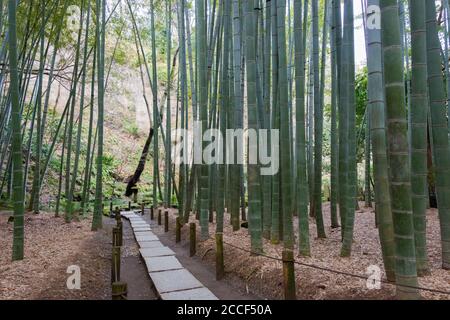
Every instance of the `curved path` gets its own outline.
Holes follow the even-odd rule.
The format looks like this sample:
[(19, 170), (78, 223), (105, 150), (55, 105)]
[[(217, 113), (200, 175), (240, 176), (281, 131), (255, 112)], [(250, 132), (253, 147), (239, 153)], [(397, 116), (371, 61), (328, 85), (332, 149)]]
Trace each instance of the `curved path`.
[(129, 220), (135, 236), (140, 248), (140, 253), (145, 262), (149, 274), (158, 295), (163, 300), (217, 300), (218, 298), (195, 277), (187, 270), (183, 266), (175, 256), (175, 253), (170, 248), (163, 245), (152, 231), (151, 226), (140, 216), (133, 211), (129, 212), (121, 212), (121, 216)]

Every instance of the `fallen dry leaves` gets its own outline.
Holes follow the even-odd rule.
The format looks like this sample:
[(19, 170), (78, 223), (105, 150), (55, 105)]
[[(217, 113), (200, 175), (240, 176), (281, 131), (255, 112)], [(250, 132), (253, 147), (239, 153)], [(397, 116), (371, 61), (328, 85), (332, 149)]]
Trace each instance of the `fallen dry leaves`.
[[(378, 265), (382, 272), (382, 277), (385, 277), (378, 232), (375, 226), (374, 212), (372, 208), (364, 208), (364, 203), (360, 203), (361, 210), (357, 211), (355, 217), (354, 240), (351, 258), (340, 258), (341, 240), (340, 228), (335, 229), (331, 228), (329, 203), (324, 203), (323, 212), (327, 237), (326, 239), (317, 239), (315, 220), (310, 218), (310, 235), (311, 257), (296, 257), (296, 261), (307, 264), (368, 277), (367, 268), (371, 265)], [(395, 299), (395, 286), (383, 283), (380, 290), (369, 290), (366, 285), (366, 280), (299, 265), (295, 265), (297, 292), (298, 299)], [(282, 270), (282, 262), (258, 256), (251, 256), (247, 253), (224, 243), (224, 253), (226, 276), (225, 281), (231, 281), (244, 290), (249, 290), (260, 297), (283, 299)], [(450, 271), (441, 269), (441, 250), (438, 214), (436, 209), (429, 209), (427, 216), (427, 225), (428, 251), (430, 270), (430, 275), (419, 278), (419, 286), (427, 288), (450, 292)], [(229, 215), (225, 215), (224, 228), (224, 242), (241, 248), (250, 249), (250, 238), (248, 234), (248, 229), (242, 228), (237, 232), (233, 232), (230, 224)], [(215, 242), (213, 238), (199, 243), (197, 254), (210, 264), (215, 265)], [(282, 244), (274, 245), (264, 239), (264, 254), (275, 257), (280, 258), (283, 248)], [(450, 295), (421, 291), (422, 297), (426, 299), (450, 299)], [(294, 231), (298, 235), (298, 220), (294, 216)], [(210, 224), (209, 228), (211, 235), (215, 229), (215, 224)], [(176, 214), (176, 210), (171, 210), (172, 216)], [(193, 216), (190, 221), (195, 221)]]
[[(90, 218), (68, 224), (61, 218), (55, 218), (51, 213), (42, 213), (38, 215), (26, 214), (25, 219), (25, 260), (11, 262), (13, 224), (7, 222), (10, 213), (2, 212), (0, 218), (0, 299), (110, 299), (110, 267), (111, 233), (109, 226), (98, 232), (90, 232)], [(69, 265), (78, 265), (81, 270), (81, 290), (68, 290), (66, 284), (66, 279), (71, 275), (66, 272)]]

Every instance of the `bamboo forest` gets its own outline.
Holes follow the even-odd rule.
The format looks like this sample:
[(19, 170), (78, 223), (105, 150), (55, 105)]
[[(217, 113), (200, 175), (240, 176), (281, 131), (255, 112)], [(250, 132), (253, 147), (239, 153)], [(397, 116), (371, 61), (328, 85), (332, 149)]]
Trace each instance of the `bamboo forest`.
[[(156, 300), (271, 300), (450, 300), (450, 0), (0, 0), (0, 300)], [(271, 314), (270, 305), (242, 306), (229, 314)], [(191, 309), (187, 303), (177, 314), (200, 314), (209, 309)]]

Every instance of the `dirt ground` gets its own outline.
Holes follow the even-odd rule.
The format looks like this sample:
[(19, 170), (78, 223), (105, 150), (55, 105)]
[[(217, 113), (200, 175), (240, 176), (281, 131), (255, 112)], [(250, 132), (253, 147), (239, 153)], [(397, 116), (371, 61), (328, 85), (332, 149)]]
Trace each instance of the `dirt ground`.
[[(7, 299), (50, 299), (63, 300), (67, 299), (100, 300), (111, 300), (111, 262), (112, 228), (115, 220), (107, 218), (103, 219), (103, 229), (97, 232), (90, 231), (91, 219), (85, 219), (79, 222), (65, 223), (62, 218), (55, 218), (52, 213), (43, 213), (39, 215), (27, 214), (25, 218), (25, 259), (21, 261), (11, 262), (13, 224), (7, 222), (11, 212), (0, 212), (0, 300)], [(148, 300), (156, 298), (149, 281), (142, 281), (142, 277), (148, 277), (145, 267), (142, 263), (137, 246), (129, 226), (124, 224), (124, 246), (122, 247), (121, 280), (128, 283), (128, 299)], [(71, 275), (66, 272), (70, 265), (76, 265), (80, 267), (81, 279), (81, 290), (68, 290), (66, 284), (67, 278)]]
[[(11, 263), (11, 252), (13, 224), (7, 222), (10, 212), (0, 212), (0, 299), (111, 299), (110, 275), (111, 229), (114, 220), (105, 218), (103, 231), (90, 232), (90, 219), (66, 224), (62, 218), (54, 218), (52, 213), (36, 215), (27, 214), (25, 218), (25, 260)], [(215, 243), (213, 239), (198, 242), (197, 256), (193, 258), (188, 257), (189, 244), (187, 227), (182, 228), (182, 243), (175, 244), (175, 225), (176, 209), (170, 209), (170, 230), (165, 234), (162, 227), (153, 228), (163, 243), (173, 249), (182, 263), (187, 268), (221, 299), (283, 299), (282, 268), (281, 262), (252, 255), (237, 248), (250, 249), (250, 241), (247, 229), (243, 228), (237, 232), (233, 233), (226, 214), (224, 237), (225, 279), (216, 282), (214, 277), (215, 254)], [(327, 239), (317, 239), (314, 219), (310, 219), (310, 230), (311, 258), (295, 257), (298, 262), (367, 277), (366, 270), (369, 265), (378, 265), (384, 274), (377, 229), (375, 227), (373, 209), (363, 208), (356, 213), (352, 258), (340, 258), (340, 229), (331, 229), (328, 202), (323, 207)], [(297, 298), (302, 299), (394, 299), (395, 290), (393, 285), (383, 283), (380, 290), (369, 290), (366, 286), (366, 280), (306, 266), (296, 265)], [(122, 250), (122, 280), (128, 283), (129, 299), (156, 299), (151, 283), (147, 273), (128, 222), (124, 222), (124, 246)], [(419, 279), (419, 286), (450, 292), (450, 271), (442, 270), (439, 225), (436, 209), (430, 209), (427, 216), (427, 233), (430, 274)], [(67, 290), (67, 266), (78, 265), (81, 270), (81, 290)], [(282, 245), (274, 245), (264, 239), (264, 254), (281, 258)], [(449, 295), (424, 291), (420, 291), (424, 299), (450, 299)], [(215, 223), (210, 223), (210, 235), (215, 229)], [(294, 226), (297, 234), (297, 219), (294, 217)], [(150, 220), (147, 214), (144, 219)], [(200, 231), (197, 227), (198, 239)]]
[[(296, 257), (296, 261), (306, 264), (321, 267), (368, 277), (367, 268), (373, 264), (381, 268), (382, 278), (385, 278), (380, 246), (378, 238), (378, 231), (375, 227), (374, 211), (370, 208), (363, 208), (364, 204), (360, 203), (361, 209), (356, 212), (352, 255), (349, 259), (340, 257), (340, 228), (331, 229), (329, 203), (324, 203), (323, 208), (327, 239), (317, 239), (315, 220), (310, 218), (310, 235), (311, 257)], [(282, 272), (282, 266), (281, 262), (258, 256), (252, 256), (247, 252), (234, 248), (238, 247), (250, 250), (250, 240), (247, 229), (243, 228), (237, 232), (232, 232), (228, 215), (225, 215), (224, 232), (224, 255), (226, 275), (224, 281), (231, 283), (241, 290), (268, 299), (283, 299)], [(295, 265), (297, 291), (297, 299), (395, 299), (395, 287), (387, 283), (382, 283), (381, 289), (368, 290), (364, 279), (339, 274), (315, 268)], [(437, 210), (429, 209), (427, 216), (427, 240), (430, 275), (419, 278), (419, 286), (427, 288), (450, 292), (450, 271), (441, 269), (441, 252), (439, 226)], [(198, 244), (197, 257), (213, 267), (215, 263), (215, 241), (211, 238)], [(282, 244), (274, 245), (264, 239), (264, 254), (271, 256), (281, 258)], [(420, 295), (425, 299), (450, 299), (450, 295), (430, 292), (422, 290)], [(174, 239), (176, 209), (171, 209), (170, 222), (171, 229), (170, 233)], [(182, 242), (188, 242), (188, 226), (182, 229)], [(298, 235), (298, 221), (294, 216), (294, 232)], [(209, 230), (212, 237), (215, 228), (215, 224), (210, 222)], [(191, 217), (191, 223), (196, 218)], [(199, 240), (199, 227), (197, 230)]]

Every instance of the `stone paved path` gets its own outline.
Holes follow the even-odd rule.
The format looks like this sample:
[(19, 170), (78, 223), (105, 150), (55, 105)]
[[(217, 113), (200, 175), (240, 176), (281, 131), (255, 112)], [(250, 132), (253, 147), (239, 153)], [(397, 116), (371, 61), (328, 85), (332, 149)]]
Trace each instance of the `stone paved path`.
[(160, 242), (158, 237), (153, 233), (149, 224), (133, 211), (125, 211), (120, 214), (125, 218), (130, 221), (136, 240), (140, 248), (140, 253), (146, 264), (147, 270), (160, 298), (164, 300), (217, 300), (218, 298), (186, 269), (182, 265), (175, 256), (175, 253), (169, 248), (165, 246)]

